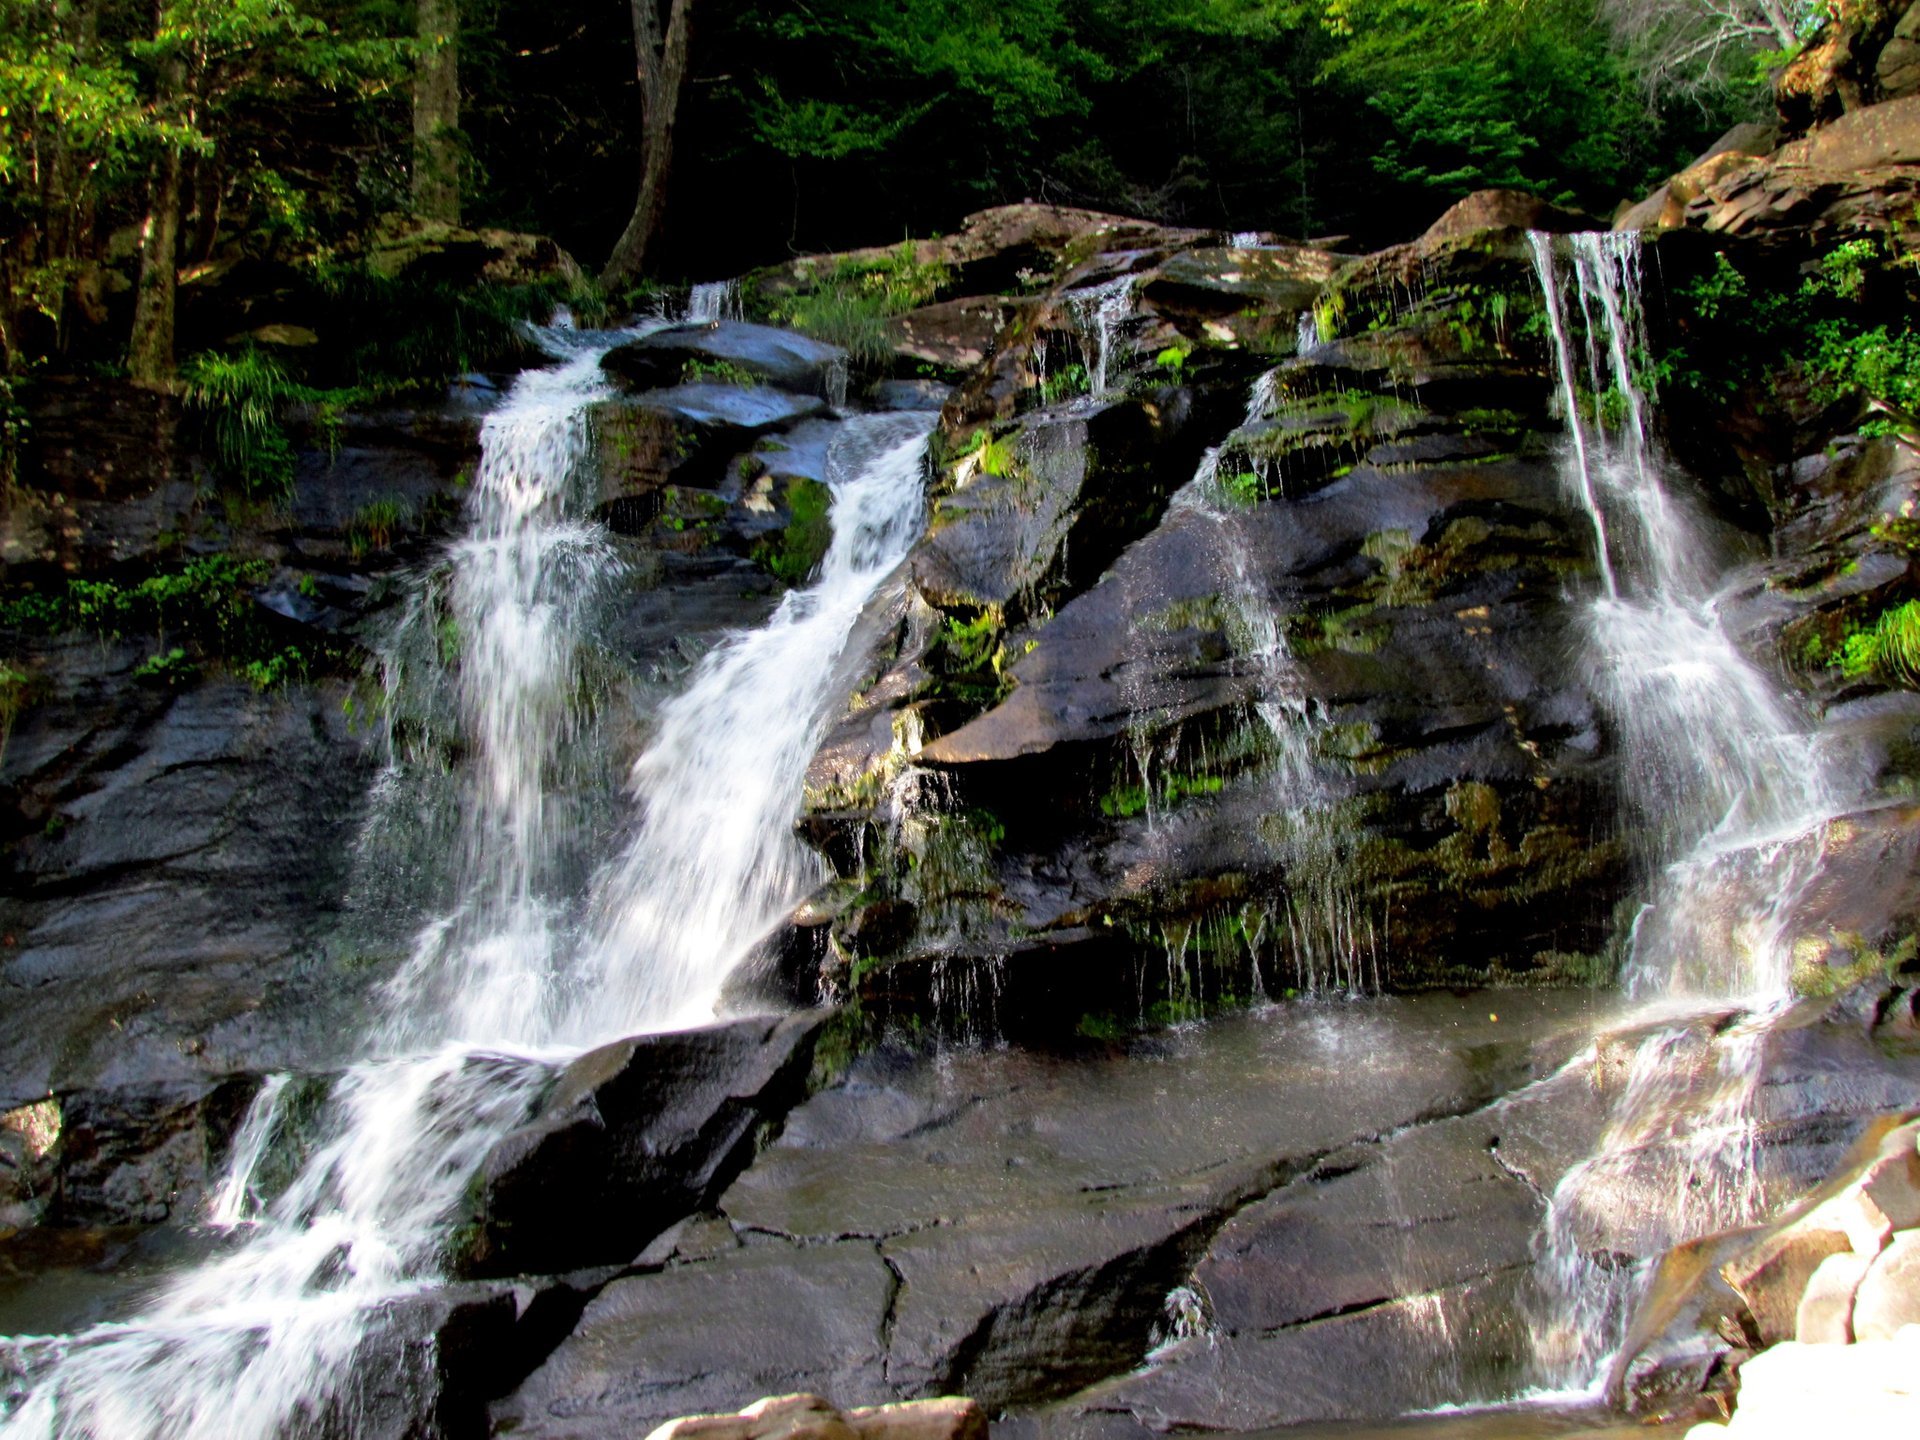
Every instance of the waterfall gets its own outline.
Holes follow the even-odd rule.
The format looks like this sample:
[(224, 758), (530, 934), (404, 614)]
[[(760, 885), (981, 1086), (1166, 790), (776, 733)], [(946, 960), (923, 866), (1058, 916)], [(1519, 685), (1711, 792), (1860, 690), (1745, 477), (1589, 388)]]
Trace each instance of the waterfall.
[(919, 530), (923, 447), (935, 416), (913, 412), (854, 420), (833, 458), (835, 536), (812, 588), (789, 594), (767, 626), (735, 637), (707, 658), (690, 687), (664, 709), (659, 737), (634, 767), (633, 784), (643, 819), (601, 890), (593, 940), (587, 948), (570, 1033), (582, 1038), (612, 1023), (629, 1029), (694, 1024), (707, 1016), (727, 967), (822, 877), (821, 864), (790, 832), (807, 766), (824, 735), (834, 697), (846, 689), (836, 664), (855, 619), (882, 578), (900, 563)]
[(1588, 647), (1598, 695), (1620, 738), (1628, 813), (1654, 880), (1633, 931), (1625, 987), (1648, 1005), (1647, 1022), (1599, 1149), (1566, 1175), (1551, 1198), (1538, 1271), (1549, 1311), (1535, 1331), (1540, 1379), (1555, 1388), (1593, 1384), (1618, 1346), (1651, 1262), (1674, 1244), (1763, 1217), (1769, 1206), (1755, 1145), (1765, 1035), (1788, 998), (1795, 907), (1817, 875), (1820, 833), (1849, 797), (1811, 728), (1723, 630), (1703, 527), (1666, 485), (1663, 459), (1649, 436), (1650, 398), (1635, 369), (1645, 348), (1638, 235), (1530, 236), (1568, 431), (1562, 467), (1569, 493), (1590, 517), (1602, 590), (1591, 604)]
[(1097, 399), (1108, 394), (1112, 354), (1121, 326), (1130, 314), (1134, 276), (1123, 276), (1085, 290), (1069, 292), (1065, 299), (1080, 335), (1082, 352), (1086, 355), (1090, 394)]
[(707, 657), (634, 769), (638, 822), (624, 858), (604, 868), (586, 899), (570, 893), (561, 854), (574, 841), (552, 787), (585, 732), (579, 663), (601, 595), (619, 574), (610, 536), (584, 514), (592, 496), (587, 406), (608, 394), (598, 360), (628, 335), (561, 329), (540, 332), (554, 366), (526, 373), (486, 423), (464, 534), (449, 548), (445, 583), (421, 586), (384, 658), (389, 687), (445, 690), (469, 759), (456, 769), (462, 815), (453, 906), (424, 927), (409, 959), (387, 988), (369, 1054), (334, 1082), (298, 1174), (284, 1192), (250, 1212), (255, 1171), (275, 1132), (285, 1081), (270, 1082), (243, 1124), (215, 1219), (247, 1220), (233, 1248), (169, 1283), (138, 1317), (69, 1336), (0, 1342), (0, 1440), (272, 1440), (327, 1414), (382, 1309), (441, 1284), (446, 1229), (486, 1153), (537, 1106), (559, 1066), (588, 1045), (712, 1018), (721, 983), (746, 947), (798, 899), (814, 875), (791, 836), (804, 768), (840, 691), (840, 656), (863, 603), (914, 541), (922, 509), (922, 455), (931, 415), (866, 417), (847, 422), (830, 464), (833, 536), (816, 585), (790, 594), (764, 629), (734, 636)]
[(685, 322), (691, 324), (714, 324), (724, 321), (739, 321), (743, 316), (738, 280), (729, 279), (721, 281), (695, 283), (690, 289)]
[[(1272, 818), (1284, 824), (1285, 894), (1251, 907), (1241, 917), (1255, 982), (1271, 994), (1290, 987), (1304, 994), (1337, 993), (1354, 996), (1383, 989), (1380, 936), (1372, 918), (1359, 910), (1340, 862), (1342, 844), (1333, 797), (1315, 754), (1315, 724), (1279, 612), (1265, 584), (1245, 524), (1246, 510), (1224, 489), (1219, 476), (1221, 446), (1204, 451), (1192, 480), (1171, 498), (1170, 512), (1192, 516), (1211, 529), (1225, 584), (1219, 596), (1236, 665), (1254, 677), (1253, 713), (1262, 731), (1265, 781), (1273, 797)], [(1252, 381), (1242, 423), (1250, 427), (1267, 418), (1275, 403), (1282, 372), (1271, 368)], [(1290, 975), (1262, 974), (1260, 945), (1284, 943), (1294, 960)], [(1133, 744), (1153, 824), (1155, 787), (1145, 740)]]

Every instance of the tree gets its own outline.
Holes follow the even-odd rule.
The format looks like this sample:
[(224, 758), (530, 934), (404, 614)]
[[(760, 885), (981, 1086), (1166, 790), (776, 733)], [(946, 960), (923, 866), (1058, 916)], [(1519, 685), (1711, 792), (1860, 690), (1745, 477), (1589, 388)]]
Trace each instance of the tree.
[(414, 212), (423, 218), (457, 224), (460, 218), (460, 93), (458, 59), (459, 0), (416, 0), (416, 35), (419, 47), (414, 80), (412, 198)]
[(265, 92), (285, 104), (304, 86), (332, 90), (392, 82), (401, 68), (405, 48), (385, 38), (346, 39), (294, 0), (156, 0), (152, 37), (129, 47), (155, 76), (152, 110), (163, 127), (151, 171), (128, 356), (129, 375), (138, 385), (168, 385), (174, 371), (174, 323), (183, 176), (188, 155), (213, 155), (229, 112), (244, 99)]
[(103, 195), (128, 178), (157, 141), (180, 138), (147, 110), (126, 56), (100, 43), (98, 0), (0, 0), (0, 348), (7, 370), (18, 368), (24, 347), (17, 331), (23, 319), (35, 317), (55, 335), (60, 331), (74, 291), (90, 288), (96, 209)]
[(1756, 59), (1768, 53), (1792, 52), (1832, 9), (1824, 0), (1604, 0), (1603, 13), (1615, 39), (1631, 57), (1651, 93), (1693, 96), (1737, 86), (1754, 78)]
[(664, 216), (667, 186), (672, 164), (675, 131), (688, 62), (692, 0), (666, 0), (668, 9), (663, 21), (660, 0), (630, 0), (641, 114), (641, 174), (633, 213), (604, 266), (602, 281), (612, 284), (637, 278)]

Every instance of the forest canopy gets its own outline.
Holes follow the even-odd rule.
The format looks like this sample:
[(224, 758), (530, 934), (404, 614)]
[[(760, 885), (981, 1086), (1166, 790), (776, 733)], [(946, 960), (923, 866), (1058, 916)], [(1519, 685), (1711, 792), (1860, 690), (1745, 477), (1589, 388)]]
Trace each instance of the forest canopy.
[(784, 255), (932, 233), (982, 205), (1032, 198), (1197, 225), (1376, 241), (1411, 234), (1454, 198), (1487, 185), (1510, 186), (1601, 215), (1688, 159), (1728, 124), (1763, 111), (1768, 73), (1820, 24), (1830, 5), (1799, 0), (627, 0), (0, 0), (0, 331), (9, 370), (113, 335), (136, 379), (172, 373), (174, 284), (193, 268), (348, 253), (384, 217), (403, 215), (547, 234), (612, 282), (731, 273)]

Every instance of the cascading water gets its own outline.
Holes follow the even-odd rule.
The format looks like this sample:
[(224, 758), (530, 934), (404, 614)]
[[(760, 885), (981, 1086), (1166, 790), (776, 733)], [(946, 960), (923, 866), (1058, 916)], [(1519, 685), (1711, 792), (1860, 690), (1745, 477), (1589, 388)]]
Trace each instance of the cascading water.
[[(1283, 977), (1262, 977), (1258, 951), (1262, 943), (1284, 943), (1294, 962), (1285, 986), (1303, 993), (1379, 991), (1382, 984), (1379, 936), (1370, 918), (1358, 912), (1338, 861), (1341, 843), (1328, 790), (1314, 753), (1314, 724), (1278, 612), (1262, 583), (1244, 524), (1245, 510), (1228, 496), (1219, 476), (1220, 448), (1206, 450), (1192, 480), (1173, 496), (1169, 509), (1194, 515), (1211, 528), (1226, 583), (1221, 594), (1236, 662), (1255, 678), (1254, 713), (1265, 733), (1265, 772), (1274, 800), (1271, 819), (1284, 828), (1288, 891), (1271, 909), (1241, 916), (1256, 984)], [(1243, 422), (1250, 427), (1266, 419), (1274, 406), (1281, 372), (1268, 369), (1251, 384)], [(1143, 760), (1141, 781), (1151, 802), (1155, 786)]]
[(767, 626), (738, 636), (710, 657), (688, 690), (665, 708), (658, 738), (636, 765), (632, 782), (643, 814), (637, 832), (603, 887), (594, 940), (586, 949), (568, 1033), (581, 1039), (614, 1024), (628, 1029), (693, 1024), (709, 1015), (725, 966), (770, 927), (820, 875), (820, 862), (790, 833), (807, 766), (825, 731), (832, 697), (842, 690), (836, 664), (854, 621), (881, 579), (903, 559), (920, 526), (922, 456), (934, 416), (912, 413), (857, 419), (832, 459), (836, 535), (814, 587), (790, 594)]
[(1562, 243), (1536, 233), (1530, 240), (1551, 336), (1568, 435), (1564, 474), (1592, 522), (1603, 591), (1591, 605), (1590, 646), (1599, 694), (1620, 736), (1629, 806), (1655, 880), (1634, 932), (1625, 985), (1649, 1006), (1649, 1030), (1626, 1065), (1620, 1096), (1597, 1152), (1567, 1174), (1551, 1198), (1538, 1273), (1550, 1310), (1535, 1334), (1539, 1379), (1557, 1389), (1592, 1385), (1619, 1344), (1650, 1260), (1683, 1241), (1759, 1218), (1769, 1207), (1764, 1178), (1754, 1165), (1760, 1068), (1766, 1031), (1788, 997), (1795, 904), (1818, 873), (1819, 832), (1844, 805), (1844, 790), (1815, 736), (1723, 631), (1706, 557), (1712, 553), (1695, 518), (1666, 488), (1634, 359), (1644, 348), (1637, 234), (1582, 234)]
[[(593, 334), (560, 327), (540, 335), (556, 366), (527, 373), (487, 423), (464, 536), (450, 548), (448, 581), (424, 588), (386, 656), (389, 687), (447, 687), (471, 758), (459, 770), (464, 816), (453, 907), (426, 927), (388, 992), (370, 1054), (335, 1081), (297, 1177), (263, 1207), (254, 1194), (254, 1172), (274, 1136), (285, 1079), (270, 1081), (243, 1125), (213, 1218), (236, 1234), (237, 1247), (171, 1283), (140, 1317), (71, 1335), (0, 1343), (0, 1440), (265, 1440), (331, 1425), (356, 1353), (387, 1305), (440, 1284), (445, 1229), (481, 1159), (536, 1105), (559, 1065), (588, 1044), (711, 1019), (723, 977), (813, 877), (790, 834), (805, 767), (837, 693), (838, 661), (861, 605), (912, 544), (922, 508), (922, 455), (932, 416), (880, 416), (849, 421), (831, 462), (833, 538), (816, 586), (790, 594), (764, 629), (735, 636), (705, 659), (634, 769), (641, 816), (624, 860), (607, 868), (585, 904), (569, 893), (559, 855), (568, 841), (549, 787), (583, 726), (578, 662), (599, 595), (619, 569), (606, 531), (579, 516), (587, 499), (588, 405), (606, 394), (598, 359), (629, 333)], [(418, 673), (451, 650), (452, 676)], [(422, 646), (422, 631), (454, 643)]]
[(1090, 395), (1099, 398), (1108, 393), (1112, 357), (1121, 326), (1130, 313), (1134, 276), (1123, 276), (1086, 290), (1070, 292), (1066, 300), (1080, 333), (1082, 350), (1086, 356)]

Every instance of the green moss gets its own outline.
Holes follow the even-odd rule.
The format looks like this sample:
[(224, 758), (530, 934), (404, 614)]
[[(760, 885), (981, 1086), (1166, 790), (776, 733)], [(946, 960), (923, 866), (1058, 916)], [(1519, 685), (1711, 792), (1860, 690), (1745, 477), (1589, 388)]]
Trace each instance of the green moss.
[(1884, 949), (1874, 948), (1859, 934), (1847, 933), (1803, 938), (1794, 945), (1790, 983), (1795, 993), (1806, 998), (1830, 998), (1865, 982), (1882, 980), (1913, 963), (1920, 944), (1912, 934)]
[(797, 477), (788, 481), (783, 501), (790, 517), (785, 527), (756, 543), (752, 558), (784, 583), (792, 587), (803, 583), (815, 572), (831, 543), (831, 491), (819, 482)]
[(1102, 813), (1113, 818), (1129, 818), (1149, 811), (1151, 801), (1162, 807), (1170, 807), (1187, 798), (1221, 793), (1225, 783), (1223, 777), (1207, 775), (1190, 776), (1170, 773), (1160, 779), (1150, 794), (1146, 786), (1120, 785), (1102, 797), (1099, 803)]

